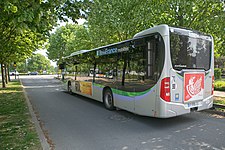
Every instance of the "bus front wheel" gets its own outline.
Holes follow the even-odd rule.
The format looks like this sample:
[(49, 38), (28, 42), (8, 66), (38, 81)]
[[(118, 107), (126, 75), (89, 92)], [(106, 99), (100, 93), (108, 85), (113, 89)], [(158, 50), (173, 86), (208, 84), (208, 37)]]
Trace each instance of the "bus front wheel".
[(114, 104), (113, 96), (111, 90), (107, 88), (107, 89), (104, 90), (103, 100), (104, 106), (105, 104), (106, 109), (110, 110), (114, 110), (115, 109)]
[(68, 82), (68, 85), (67, 90), (69, 94), (72, 94), (72, 87), (71, 82)]

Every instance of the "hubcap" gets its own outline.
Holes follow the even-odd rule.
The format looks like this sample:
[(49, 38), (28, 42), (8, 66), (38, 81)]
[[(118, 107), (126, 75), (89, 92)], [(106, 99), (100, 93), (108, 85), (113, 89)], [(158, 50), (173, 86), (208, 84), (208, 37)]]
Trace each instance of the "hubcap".
[(71, 85), (68, 85), (68, 92), (69, 92), (73, 91), (71, 89)]
[(108, 107), (111, 107), (112, 105), (112, 97), (110, 93), (107, 93), (105, 97), (106, 103)]

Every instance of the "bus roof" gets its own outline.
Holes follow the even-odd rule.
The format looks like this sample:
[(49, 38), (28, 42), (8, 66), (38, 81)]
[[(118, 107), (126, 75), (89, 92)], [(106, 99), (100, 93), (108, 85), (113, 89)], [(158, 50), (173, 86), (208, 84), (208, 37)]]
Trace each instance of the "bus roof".
[(135, 34), (133, 38), (135, 39), (136, 38), (141, 37), (154, 33), (159, 33), (163, 36), (164, 35), (169, 35), (169, 26), (165, 24), (163, 24), (161, 25), (155, 26), (151, 28), (144, 30), (136, 34)]
[(82, 50), (71, 53), (69, 56), (63, 57), (65, 60), (65, 58), (69, 58), (75, 56), (85, 53), (93, 51), (95, 51), (106, 48), (112, 46), (124, 43), (131, 41), (133, 39), (130, 39), (116, 43), (111, 44), (96, 48), (89, 50)]
[(127, 39), (129, 40), (126, 40), (119, 42), (107, 45), (96, 48), (91, 50), (92, 51), (93, 51), (106, 48), (112, 46), (124, 43), (131, 41), (133, 40), (131, 39)]
[(79, 50), (81, 51), (77, 51), (72, 53), (68, 56), (62, 58), (67, 58), (75, 56), (81, 54), (91, 51), (92, 50)]
[(64, 58), (68, 58), (78, 55), (82, 54), (87, 52), (100, 50), (106, 48), (120, 44), (132, 41), (133, 39), (137, 39), (146, 35), (150, 35), (149, 34), (158, 32), (159, 33), (162, 35), (166, 35), (169, 34), (169, 30), (167, 29), (169, 29), (168, 25), (164, 24), (160, 25), (144, 30), (134, 35), (132, 39), (130, 39), (119, 42), (107, 45), (99, 47), (89, 50), (82, 50), (71, 53), (69, 56), (64, 57)]

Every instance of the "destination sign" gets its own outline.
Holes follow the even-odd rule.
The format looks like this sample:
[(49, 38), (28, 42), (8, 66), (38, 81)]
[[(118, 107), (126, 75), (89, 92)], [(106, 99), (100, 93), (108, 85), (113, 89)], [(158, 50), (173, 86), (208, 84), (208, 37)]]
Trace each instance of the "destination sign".
[(116, 53), (128, 51), (129, 49), (129, 47), (124, 47), (120, 48), (119, 49), (117, 48), (113, 48), (107, 49), (107, 48), (103, 50), (98, 50), (97, 52), (97, 56), (107, 55)]

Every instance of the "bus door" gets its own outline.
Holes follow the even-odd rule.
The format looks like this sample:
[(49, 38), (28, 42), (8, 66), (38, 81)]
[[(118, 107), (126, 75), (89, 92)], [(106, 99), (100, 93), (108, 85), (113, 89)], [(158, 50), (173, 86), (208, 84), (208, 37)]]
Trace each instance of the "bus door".
[(134, 98), (135, 86), (132, 82), (130, 71), (131, 72), (130, 68), (129, 70), (129, 54), (127, 53), (122, 53), (122, 54), (118, 56), (118, 58), (116, 70), (116, 77), (114, 83), (116, 89), (114, 93), (114, 101), (116, 106), (123, 109), (134, 112), (134, 103), (135, 105)]
[(134, 112), (134, 107), (135, 103), (134, 94), (133, 96), (131, 92), (123, 91), (125, 90), (121, 91), (120, 89), (122, 89), (117, 86), (118, 93), (114, 93), (114, 98), (115, 106), (119, 107), (119, 108), (133, 112)]
[[(155, 108), (156, 90), (157, 89), (153, 88), (156, 83), (156, 78), (154, 73), (158, 69), (154, 69), (157, 67), (154, 64), (159, 60), (155, 58), (157, 56), (156, 52), (160, 53), (156, 49), (158, 48), (156, 40), (157, 36), (151, 36), (146, 38), (141, 38), (134, 41), (134, 48), (130, 56), (128, 65), (128, 69), (130, 72), (129, 77), (130, 77), (129, 81), (132, 88), (133, 87), (135, 98), (135, 112), (139, 114), (148, 114), (152, 113), (153, 115)], [(159, 62), (157, 65), (160, 66)]]

